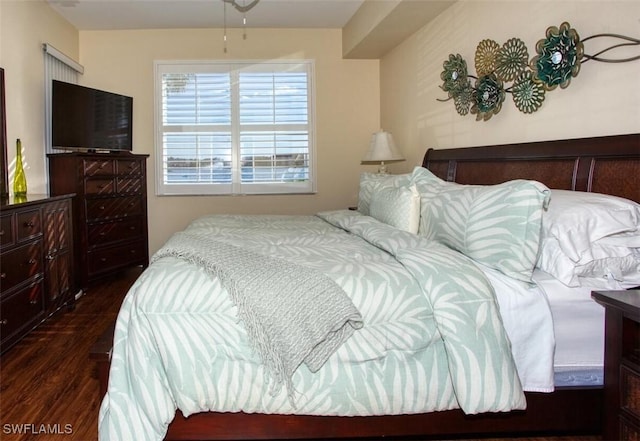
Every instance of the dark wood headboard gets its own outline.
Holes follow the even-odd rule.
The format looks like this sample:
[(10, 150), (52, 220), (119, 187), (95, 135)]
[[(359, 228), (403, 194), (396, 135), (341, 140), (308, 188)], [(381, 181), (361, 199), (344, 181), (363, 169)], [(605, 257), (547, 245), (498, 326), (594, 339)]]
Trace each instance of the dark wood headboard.
[(463, 148), (444, 149), (440, 150), (428, 149), (423, 160), (423, 167), (427, 168), (443, 179), (464, 184), (492, 185), (514, 179), (528, 179), (540, 181), (551, 188), (593, 192), (616, 195), (640, 202), (640, 134), (629, 134), (599, 137)]

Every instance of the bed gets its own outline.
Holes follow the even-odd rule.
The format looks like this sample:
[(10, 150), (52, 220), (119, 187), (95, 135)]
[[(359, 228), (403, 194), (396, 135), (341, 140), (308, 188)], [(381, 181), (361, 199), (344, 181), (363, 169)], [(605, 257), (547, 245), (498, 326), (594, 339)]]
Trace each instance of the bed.
[[(434, 381), (431, 388), (439, 390), (444, 398), (433, 398), (436, 402), (430, 412), (421, 412), (410, 405), (411, 399), (396, 400), (392, 399), (374, 406), (375, 397), (371, 397), (364, 410), (361, 405), (340, 405), (336, 408), (326, 408), (321, 399), (308, 399), (294, 393), (301, 388), (299, 381), (291, 390), (286, 380), (281, 387), (291, 394), (281, 392), (276, 409), (285, 409), (279, 412), (261, 402), (253, 402), (248, 411), (237, 403), (225, 403), (230, 407), (216, 411), (194, 413), (187, 418), (178, 410), (166, 433), (166, 439), (241, 439), (364, 438), (398, 436), (445, 437), (467, 434), (530, 433), (598, 433), (601, 429), (603, 402), (602, 385), (557, 387), (551, 393), (546, 386), (540, 387), (541, 392), (534, 392), (535, 385), (522, 395), (526, 398), (526, 410), (512, 378), (515, 367), (500, 358), (487, 364), (499, 366), (499, 377), (509, 378), (502, 385), (494, 386), (498, 382), (484, 366), (479, 369), (493, 387), (493, 398), (481, 406), (473, 390), (466, 392), (468, 400), (460, 399), (464, 387), (474, 389), (475, 383), (457, 375), (433, 369), (421, 374), (430, 378), (451, 377), (453, 383)], [(430, 187), (441, 186), (456, 195), (458, 185), (442, 183), (433, 179), (462, 184), (477, 184), (488, 187), (500, 186), (506, 182), (538, 181), (550, 188), (613, 195), (640, 202), (640, 134), (630, 134), (595, 138), (444, 150), (427, 150), (422, 168), (413, 172), (425, 174), (423, 192), (429, 192)], [(321, 220), (314, 218), (311, 227), (306, 224), (303, 228), (319, 228), (328, 236), (334, 233), (324, 231), (326, 221), (353, 235), (355, 230), (369, 231), (370, 217), (361, 212), (369, 210), (379, 210), (380, 206), (377, 198), (376, 203), (352, 213), (347, 210), (322, 214)], [(117, 389), (117, 383), (125, 377), (131, 378), (131, 371), (122, 373), (122, 354), (114, 350), (108, 396), (103, 403), (101, 414), (101, 437), (107, 440), (108, 426), (118, 427), (117, 406), (108, 403), (123, 391)], [(331, 376), (340, 379), (342, 374), (332, 361), (337, 358), (352, 360), (354, 365), (364, 364), (362, 359), (350, 359), (344, 352), (355, 353), (359, 351), (353, 347), (343, 350), (359, 337), (359, 326), (347, 325), (353, 327), (345, 341), (317, 372), (326, 379), (330, 401), (339, 393), (339, 387), (331, 388)], [(162, 348), (161, 336), (164, 332), (157, 334), (143, 334), (139, 341), (148, 341), (148, 346), (137, 348), (144, 356), (140, 358), (145, 364), (149, 359), (162, 365), (155, 371), (162, 374), (173, 369), (165, 363), (170, 351)], [(374, 223), (373, 243), (377, 249), (393, 248), (397, 242), (411, 242), (414, 235), (396, 232)], [(206, 220), (198, 220), (190, 227), (191, 233), (215, 232), (229, 234), (229, 226), (237, 222), (242, 222), (240, 218), (229, 217), (215, 220), (212, 225)], [(145, 273), (151, 272), (164, 264), (168, 267), (177, 267), (177, 244), (173, 249), (168, 247), (171, 254), (158, 257)], [(251, 383), (228, 374), (221, 383), (235, 385), (231, 395), (250, 396), (243, 384)], [(397, 375), (390, 380), (394, 388), (420, 390), (417, 384)], [(527, 182), (526, 191), (531, 192), (539, 205), (548, 203), (544, 187), (533, 187)], [(187, 387), (186, 383), (174, 383), (163, 379), (155, 384), (155, 389), (167, 389)], [(402, 252), (402, 266), (409, 267), (417, 261), (415, 254)], [(115, 348), (131, 333), (116, 326)], [(445, 355), (474, 349), (446, 346), (446, 350), (439, 351)], [(336, 248), (348, 247), (347, 236), (336, 236)], [(156, 403), (150, 387), (142, 393), (142, 400)], [(117, 322), (125, 329), (132, 321), (130, 312), (125, 312), (126, 318)], [(383, 351), (398, 353), (396, 360), (407, 358), (394, 347), (384, 347)], [(249, 356), (233, 352), (234, 348), (226, 347), (225, 351), (237, 359)], [(168, 423), (173, 415), (171, 410), (175, 403), (168, 403), (165, 418)], [(499, 342), (485, 353), (500, 353), (503, 349)], [(491, 305), (480, 325), (492, 321)], [(436, 255), (441, 252), (448, 256), (448, 251), (436, 248), (425, 254)], [(402, 350), (419, 353), (422, 349), (409, 345)], [(269, 396), (269, 381), (259, 386), (265, 388), (261, 395)], [(385, 389), (381, 381), (379, 395), (393, 397)], [(458, 394), (457, 403), (450, 402), (452, 387)], [(210, 379), (204, 389), (220, 390)], [(300, 374), (297, 378), (304, 376), (303, 382), (314, 375), (310, 370), (308, 374)], [(509, 263), (507, 270), (512, 275), (518, 272)], [(191, 338), (182, 330), (178, 330), (181, 339)], [(458, 343), (443, 338), (447, 346)], [(407, 335), (416, 332), (412, 327), (407, 327)], [(507, 194), (519, 190), (507, 186)], [(403, 319), (414, 324), (416, 317), (412, 317)], [(314, 390), (318, 397), (325, 396), (321, 390)], [(295, 415), (298, 409), (311, 414)], [(229, 246), (229, 253), (236, 254), (236, 248)], [(429, 298), (431, 305), (438, 302), (438, 298)], [(390, 189), (390, 196), (394, 196), (397, 186)], [(232, 236), (227, 242), (233, 244), (237, 237)], [(446, 329), (438, 328), (438, 333), (447, 334)], [(210, 406), (211, 403), (199, 403), (194, 406)], [(462, 261), (455, 261), (454, 266), (466, 264)], [(368, 313), (363, 313), (366, 328)], [(420, 275), (412, 272), (412, 278), (417, 279)], [(442, 317), (435, 309), (432, 315)], [(451, 407), (464, 407), (465, 412)], [(238, 255), (236, 259), (245, 259), (245, 255)], [(357, 317), (351, 323), (357, 323), (361, 317)], [(361, 253), (359, 249), (353, 251), (354, 255)], [(297, 219), (286, 218), (296, 224)], [(104, 415), (108, 415), (109, 422), (105, 422)], [(360, 390), (351, 390), (357, 396)], [(127, 420), (121, 414), (120, 421)], [(402, 340), (398, 345), (407, 345)], [(460, 272), (474, 272), (470, 269)], [(144, 316), (141, 321), (150, 320)]]

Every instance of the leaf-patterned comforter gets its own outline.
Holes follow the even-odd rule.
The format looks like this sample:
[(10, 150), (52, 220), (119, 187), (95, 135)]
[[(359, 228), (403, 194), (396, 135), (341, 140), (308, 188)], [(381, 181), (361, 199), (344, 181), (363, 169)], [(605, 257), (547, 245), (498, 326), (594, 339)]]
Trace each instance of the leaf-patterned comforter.
[(343, 288), (363, 316), (365, 326), (348, 339), (316, 374), (301, 365), (292, 377), (297, 398), (293, 405), (284, 390), (275, 395), (269, 394), (269, 376), (260, 360), (250, 348), (243, 325), (237, 320), (236, 309), (220, 282), (207, 274), (203, 269), (173, 257), (160, 258), (146, 269), (127, 294), (116, 324), (108, 390), (100, 408), (99, 429), (100, 440), (161, 440), (178, 407), (186, 415), (204, 411), (355, 416), (360, 415), (402, 414), (461, 408), (467, 413), (492, 412), (524, 408), (526, 404), (491, 286), (481, 271), (467, 257), (440, 244), (394, 228), (354, 211), (335, 211), (312, 216), (209, 216), (193, 222), (186, 230), (215, 235), (217, 239), (267, 255), (274, 255), (324, 272)]

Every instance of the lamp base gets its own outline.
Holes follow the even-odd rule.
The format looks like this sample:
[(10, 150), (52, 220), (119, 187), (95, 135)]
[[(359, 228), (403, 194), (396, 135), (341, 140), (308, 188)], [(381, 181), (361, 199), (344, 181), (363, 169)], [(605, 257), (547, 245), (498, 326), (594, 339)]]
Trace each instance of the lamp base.
[(381, 162), (378, 169), (378, 174), (388, 174), (388, 171), (386, 165), (385, 166), (384, 162)]

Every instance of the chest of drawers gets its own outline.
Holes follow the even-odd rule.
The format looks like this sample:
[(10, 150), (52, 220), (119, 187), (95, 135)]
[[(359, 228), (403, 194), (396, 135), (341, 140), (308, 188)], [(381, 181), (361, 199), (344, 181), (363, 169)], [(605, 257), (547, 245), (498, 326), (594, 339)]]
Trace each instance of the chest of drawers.
[(640, 289), (623, 291), (598, 291), (591, 293), (594, 299), (605, 307), (605, 338), (604, 383), (605, 407), (603, 439), (628, 441), (640, 439)]
[(128, 153), (118, 154), (63, 153), (49, 155), (50, 190), (52, 194), (61, 194), (71, 191), (77, 194), (75, 202), (76, 248), (79, 257), (78, 270), (79, 284), (85, 290), (91, 282), (112, 275), (125, 268), (138, 265), (146, 266), (148, 262), (147, 204), (146, 191), (146, 163), (147, 155), (137, 155)]
[(73, 267), (72, 208), (71, 195), (50, 198), (45, 196), (29, 195), (27, 199), (18, 201), (14, 200), (6, 201), (0, 209), (0, 352), (4, 352), (17, 342), (47, 317), (64, 305), (73, 306), (75, 298)]

